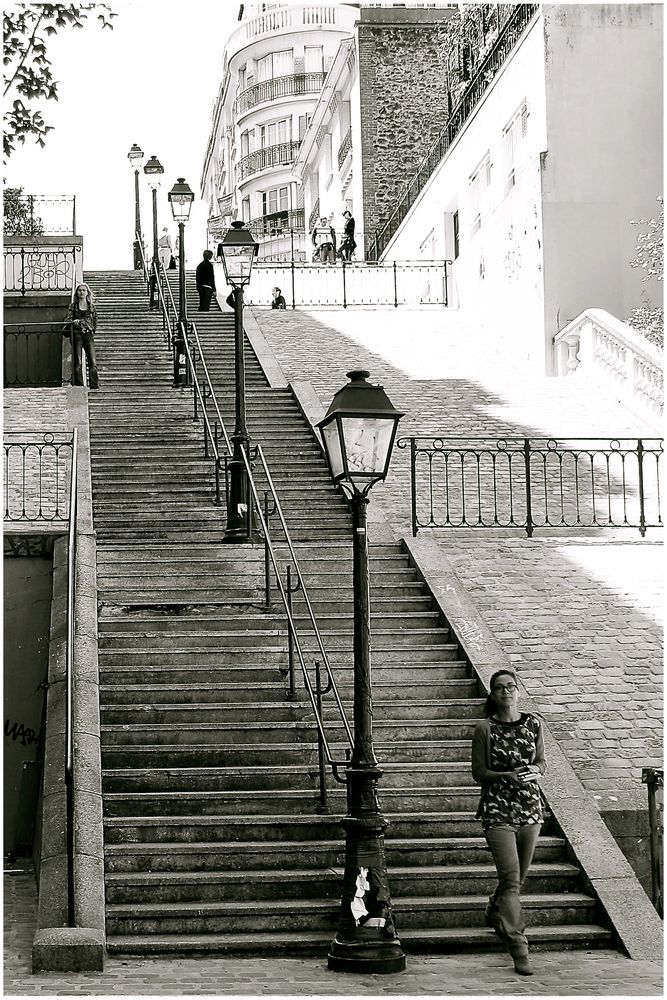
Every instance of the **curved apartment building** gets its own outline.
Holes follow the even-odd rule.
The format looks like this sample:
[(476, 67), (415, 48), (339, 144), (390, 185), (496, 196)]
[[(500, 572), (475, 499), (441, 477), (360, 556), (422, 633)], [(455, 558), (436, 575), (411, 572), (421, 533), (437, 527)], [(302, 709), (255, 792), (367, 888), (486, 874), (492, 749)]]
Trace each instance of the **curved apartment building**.
[(304, 220), (303, 192), (292, 168), (327, 74), (342, 39), (352, 34), (357, 12), (353, 4), (244, 4), (240, 25), (229, 38), (224, 54), (223, 77), (213, 111), (212, 122), (201, 181), (201, 193), (209, 208), (209, 236), (219, 238), (235, 218), (247, 221), (260, 245), (260, 258), (277, 260), (291, 259), (292, 252), (305, 253), (307, 220)]

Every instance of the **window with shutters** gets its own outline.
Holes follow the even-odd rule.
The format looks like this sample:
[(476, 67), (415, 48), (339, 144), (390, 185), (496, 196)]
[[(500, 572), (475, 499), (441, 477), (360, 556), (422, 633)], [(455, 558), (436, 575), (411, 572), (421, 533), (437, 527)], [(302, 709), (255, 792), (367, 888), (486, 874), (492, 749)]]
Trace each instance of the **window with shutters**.
[(290, 141), (290, 119), (284, 119), (282, 120), (265, 125), (260, 127), (260, 142), (261, 148), (265, 148)]
[(504, 192), (506, 196), (516, 184), (518, 167), (522, 152), (522, 144), (527, 134), (528, 124), (528, 108), (525, 99), (503, 129)]
[(491, 163), (489, 151), (487, 152), (469, 179), (469, 205), (472, 222), (471, 229), (472, 236), (481, 228), (485, 196), (491, 182)]
[(267, 191), (262, 194), (263, 212), (264, 216), (287, 212), (289, 207), (289, 193), (288, 186), (281, 186), (281, 187)]
[(304, 46), (304, 69), (306, 73), (322, 73), (324, 66), (324, 53), (323, 46)]

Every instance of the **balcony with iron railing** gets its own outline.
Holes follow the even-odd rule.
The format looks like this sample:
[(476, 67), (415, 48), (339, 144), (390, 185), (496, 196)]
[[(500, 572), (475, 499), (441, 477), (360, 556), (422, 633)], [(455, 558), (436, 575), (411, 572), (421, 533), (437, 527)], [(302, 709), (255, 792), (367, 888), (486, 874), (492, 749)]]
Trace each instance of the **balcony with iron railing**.
[(268, 214), (254, 219), (247, 223), (247, 227), (256, 239), (282, 235), (291, 231), (305, 233), (305, 221), (303, 208), (295, 210), (286, 210)]
[(341, 169), (346, 158), (352, 147), (352, 132), (350, 127), (344, 137), (338, 151), (338, 168)]
[(449, 114), (447, 123), (410, 179), (391, 215), (377, 230), (370, 249), (375, 259), (379, 260), (432, 175), (467, 122), (540, 8), (539, 4), (500, 5), (497, 34), (465, 85), (462, 95)]
[(280, 166), (286, 166), (294, 162), (301, 144), (300, 141), (289, 141), (258, 149), (242, 158), (238, 165), (239, 182), (265, 169)]
[(225, 72), (229, 62), (235, 54), (246, 46), (262, 39), (292, 30), (299, 31), (337, 27), (342, 31), (352, 30), (355, 18), (355, 10), (339, 4), (329, 4), (321, 5), (292, 3), (287, 5), (268, 10), (243, 22), (230, 36), (227, 42), (225, 52)]
[(320, 94), (326, 74), (322, 72), (295, 74), (277, 77), (257, 83), (243, 91), (236, 100), (234, 106), (234, 113), (235, 117), (265, 102), (271, 102), (284, 97), (293, 97), (311, 94)]

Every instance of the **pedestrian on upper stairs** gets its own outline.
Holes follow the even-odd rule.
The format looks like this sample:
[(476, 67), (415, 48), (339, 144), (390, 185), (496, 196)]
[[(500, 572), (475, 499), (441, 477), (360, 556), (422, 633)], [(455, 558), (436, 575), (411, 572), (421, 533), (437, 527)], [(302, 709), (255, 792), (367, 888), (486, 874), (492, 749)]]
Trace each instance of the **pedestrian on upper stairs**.
[(203, 254), (203, 259), (198, 265), (195, 273), (197, 290), (199, 294), (199, 311), (209, 311), (212, 296), (216, 289), (215, 282), (214, 268), (211, 262), (213, 255), (212, 250), (206, 250)]
[(323, 264), (335, 264), (336, 248), (336, 234), (334, 229), (325, 217), (321, 217), (320, 224), (314, 228), (312, 234), (312, 242), (315, 249), (313, 257)]
[(170, 261), (172, 254), (172, 242), (167, 227), (164, 227), (158, 242), (158, 257), (160, 262), (166, 270), (169, 266)]
[(94, 296), (89, 286), (85, 283), (80, 283), (76, 288), (73, 299), (68, 309), (67, 317), (63, 330), (64, 334), (71, 337), (73, 365), (73, 385), (83, 386), (82, 352), (85, 352), (88, 363), (90, 382), (90, 389), (98, 389), (99, 381), (94, 340), (97, 322), (97, 314)]
[(274, 287), (272, 290), (272, 295), (273, 297), (271, 305), (271, 309), (286, 309), (286, 301), (282, 293), (280, 288)]
[(343, 239), (338, 254), (344, 261), (349, 262), (357, 246), (354, 236), (355, 232), (355, 221), (350, 211), (346, 209), (343, 213), (344, 220)]
[(497, 870), (498, 884), (486, 907), (485, 922), (495, 930), (512, 955), (516, 972), (523, 975), (533, 975), (519, 893), (530, 868), (543, 819), (542, 795), (537, 779), (545, 772), (544, 745), (541, 722), (535, 715), (518, 711), (518, 679), (511, 670), (500, 670), (492, 675), (485, 711), (486, 718), (475, 726), (472, 747), (472, 776), (482, 789), (476, 817), (481, 819), (483, 831)]

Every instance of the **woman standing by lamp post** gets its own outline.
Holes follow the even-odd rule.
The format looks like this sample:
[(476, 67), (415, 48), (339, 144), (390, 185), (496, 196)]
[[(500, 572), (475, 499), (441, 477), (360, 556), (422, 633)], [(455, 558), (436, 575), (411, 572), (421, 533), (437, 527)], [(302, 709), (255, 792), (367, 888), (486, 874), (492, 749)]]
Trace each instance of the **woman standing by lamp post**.
[(532, 975), (519, 893), (530, 868), (543, 819), (542, 797), (537, 778), (545, 772), (544, 747), (541, 723), (536, 716), (518, 711), (518, 678), (509, 670), (500, 670), (493, 674), (485, 709), (486, 719), (478, 723), (473, 736), (472, 753), (472, 776), (483, 787), (476, 817), (481, 819), (483, 830), (497, 870), (498, 884), (486, 908), (485, 919), (508, 947), (517, 972), (522, 975)]

